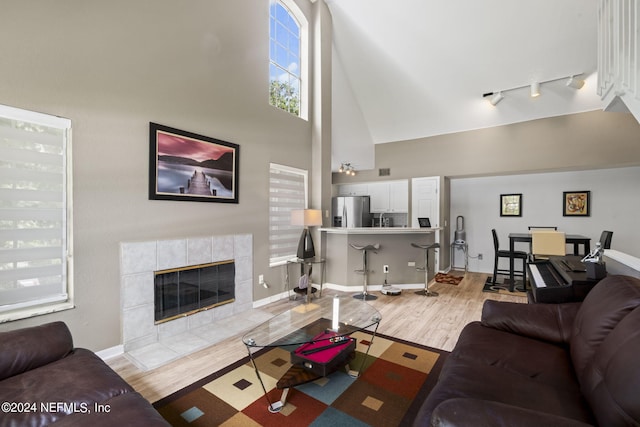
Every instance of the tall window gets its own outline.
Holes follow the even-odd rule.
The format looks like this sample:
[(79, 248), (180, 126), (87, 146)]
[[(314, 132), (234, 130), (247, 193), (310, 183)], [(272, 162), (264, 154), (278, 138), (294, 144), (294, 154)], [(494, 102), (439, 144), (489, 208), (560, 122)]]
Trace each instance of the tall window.
[(305, 103), (306, 83), (303, 78), (303, 73), (306, 66), (306, 51), (304, 42), (306, 38), (306, 21), (295, 4), (291, 1), (281, 0), (272, 0), (270, 7), (270, 67), (269, 71), (270, 87), (270, 104), (305, 119)]
[(274, 266), (296, 257), (298, 243), (302, 230), (302, 226), (291, 226), (291, 210), (303, 209), (307, 208), (307, 182), (308, 174), (306, 170), (298, 169), (271, 163), (270, 168), (270, 187), (269, 228), (270, 265)]
[(70, 254), (69, 188), (70, 176), (70, 139), (71, 125), (69, 120), (0, 105), (0, 319), (10, 320), (72, 307), (69, 292), (68, 258)]

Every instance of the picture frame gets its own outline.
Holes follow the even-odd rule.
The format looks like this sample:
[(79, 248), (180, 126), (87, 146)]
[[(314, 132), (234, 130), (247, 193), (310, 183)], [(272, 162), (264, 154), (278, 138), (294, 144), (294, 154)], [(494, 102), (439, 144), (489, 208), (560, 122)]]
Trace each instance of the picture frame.
[(149, 165), (149, 200), (159, 200), (234, 203), (239, 203), (239, 145), (237, 144), (150, 122), (149, 131), (150, 150)]
[(522, 217), (522, 193), (513, 193), (511, 194), (500, 194), (500, 217)]
[(590, 191), (565, 191), (563, 194), (563, 216), (571, 216), (586, 217), (590, 216)]

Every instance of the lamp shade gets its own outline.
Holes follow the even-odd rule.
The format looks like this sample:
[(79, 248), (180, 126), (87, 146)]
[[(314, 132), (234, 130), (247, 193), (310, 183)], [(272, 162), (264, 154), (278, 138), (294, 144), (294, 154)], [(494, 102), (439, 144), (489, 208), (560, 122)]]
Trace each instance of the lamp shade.
[(302, 210), (291, 210), (291, 225), (296, 225), (308, 227), (309, 226), (322, 226), (322, 217), (321, 210), (313, 209), (306, 209)]

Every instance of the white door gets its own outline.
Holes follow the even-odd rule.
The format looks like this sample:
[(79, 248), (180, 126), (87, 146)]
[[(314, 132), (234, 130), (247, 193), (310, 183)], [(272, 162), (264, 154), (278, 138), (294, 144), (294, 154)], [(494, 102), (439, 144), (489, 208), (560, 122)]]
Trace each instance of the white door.
[[(440, 222), (439, 207), (440, 177), (423, 177), (412, 179), (412, 217), (411, 219), (412, 227), (419, 227), (418, 218), (424, 217), (429, 218), (432, 227), (440, 227)], [(435, 257), (435, 271), (439, 272), (439, 254)], [(440, 242), (440, 234), (437, 230), (435, 233), (435, 242)]]

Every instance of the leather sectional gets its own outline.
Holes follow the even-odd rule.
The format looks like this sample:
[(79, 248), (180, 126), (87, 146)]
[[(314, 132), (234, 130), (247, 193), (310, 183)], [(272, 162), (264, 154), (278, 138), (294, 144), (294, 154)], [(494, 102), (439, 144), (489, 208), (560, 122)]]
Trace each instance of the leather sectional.
[(54, 322), (39, 326), (0, 333), (0, 403), (2, 407), (0, 414), (0, 426), (43, 426), (52, 424), (56, 426), (165, 426), (169, 425), (152, 406), (94, 353), (86, 349), (74, 348), (71, 334), (64, 322)]
[(640, 426), (640, 279), (624, 276), (609, 276), (598, 283), (581, 303), (546, 304), (525, 304), (491, 301), (485, 301), (481, 320), (465, 326), (454, 349), (447, 359), (436, 385), (423, 404), (414, 423), (415, 426), (608, 426)]

